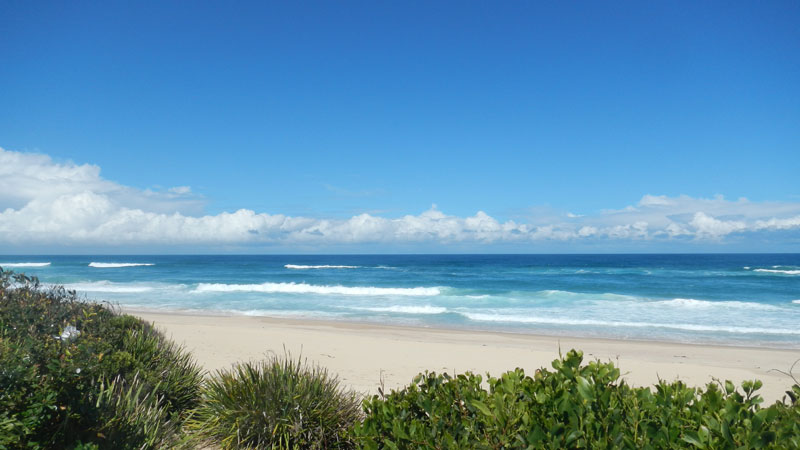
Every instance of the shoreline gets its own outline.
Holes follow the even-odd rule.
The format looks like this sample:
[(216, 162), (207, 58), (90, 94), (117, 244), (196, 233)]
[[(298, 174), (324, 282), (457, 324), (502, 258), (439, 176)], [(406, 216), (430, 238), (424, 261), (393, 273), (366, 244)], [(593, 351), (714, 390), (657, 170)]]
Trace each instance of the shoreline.
[(765, 384), (759, 392), (768, 404), (780, 399), (793, 383), (792, 379), (774, 370), (787, 371), (800, 356), (800, 349), (788, 349), (604, 338), (542, 335), (495, 331), (480, 331), (310, 319), (193, 313), (185, 311), (158, 311), (119, 307), (122, 312), (140, 317), (151, 322), (166, 335), (192, 352), (197, 362), (209, 372), (230, 367), (234, 362), (263, 359), (267, 353), (283, 354), (285, 350), (292, 355), (319, 364), (338, 376), (343, 386), (368, 395), (375, 394), (382, 383), (386, 391), (408, 385), (414, 376), (425, 370), (450, 373), (470, 371), (484, 375), (488, 370), (494, 377), (520, 366), (529, 374), (542, 367), (549, 368), (552, 360), (558, 358), (559, 346), (563, 353), (573, 348), (584, 351), (584, 360), (613, 361), (628, 383), (638, 386), (651, 386), (661, 379), (668, 381), (679, 379), (692, 386), (703, 386), (716, 378), (723, 381), (729, 379), (739, 386), (742, 381), (757, 378)]
[(762, 345), (744, 345), (734, 342), (711, 341), (707, 342), (693, 342), (665, 339), (646, 339), (635, 337), (610, 337), (575, 334), (540, 333), (524, 331), (495, 329), (477, 326), (473, 327), (466, 326), (439, 324), (431, 326), (424, 325), (402, 324), (369, 320), (334, 319), (288, 316), (284, 317), (264, 315), (253, 315), (243, 314), (233, 311), (178, 309), (150, 309), (134, 307), (127, 307), (117, 304), (113, 304), (114, 310), (135, 315), (141, 314), (158, 316), (162, 315), (196, 317), (242, 318), (258, 320), (263, 319), (268, 322), (282, 322), (300, 325), (308, 324), (312, 326), (316, 324), (334, 326), (388, 329), (394, 328), (409, 331), (478, 334), (483, 334), (514, 337), (526, 337), (558, 340), (563, 339), (584, 340), (613, 343), (660, 344), (686, 346), (713, 347), (727, 349), (732, 348), (754, 350), (774, 350), (796, 352), (800, 360), (800, 342), (792, 346), (771, 346), (769, 341)]

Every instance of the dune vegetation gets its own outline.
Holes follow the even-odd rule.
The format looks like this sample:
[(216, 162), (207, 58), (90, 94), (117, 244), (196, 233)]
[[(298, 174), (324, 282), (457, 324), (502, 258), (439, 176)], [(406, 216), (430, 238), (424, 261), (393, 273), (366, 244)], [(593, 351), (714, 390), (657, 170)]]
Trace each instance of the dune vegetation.
[(74, 293), (58, 287), (49, 288), (41, 285), (37, 279), (5, 271), (0, 273), (0, 448), (162, 448), (176, 443), (182, 422), (199, 404), (203, 378), (202, 371), (189, 354), (164, 337), (147, 323), (134, 317), (117, 313), (109, 306), (79, 301)]
[(496, 378), (469, 373), (454, 375), (423, 372), (405, 388), (364, 398), (341, 387), (336, 376), (318, 366), (290, 356), (274, 356), (259, 362), (244, 362), (212, 374), (204, 373), (189, 354), (141, 319), (119, 313), (109, 305), (81, 301), (74, 292), (42, 285), (36, 278), (0, 270), (0, 449), (103, 449), (216, 448), (336, 449), (561, 448), (692, 448), (725, 449), (748, 448), (800, 448), (800, 386), (796, 383), (783, 400), (767, 406), (759, 395), (760, 381), (745, 382), (739, 387), (725, 380), (696, 389), (678, 381), (647, 387), (629, 387), (611, 362), (584, 361), (582, 352), (572, 350), (531, 375), (518, 368)]

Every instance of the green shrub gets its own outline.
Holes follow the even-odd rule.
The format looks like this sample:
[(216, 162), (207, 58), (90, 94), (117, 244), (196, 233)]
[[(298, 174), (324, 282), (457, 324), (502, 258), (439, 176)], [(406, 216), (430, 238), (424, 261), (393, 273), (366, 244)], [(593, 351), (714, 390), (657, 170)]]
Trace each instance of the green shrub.
[[(189, 355), (140, 319), (119, 314), (104, 305), (79, 301), (74, 292), (42, 286), (37, 279), (0, 270), (0, 448), (90, 448), (94, 444), (108, 448), (105, 436), (113, 435), (112, 424), (144, 424), (149, 422), (130, 419), (111, 420), (124, 413), (124, 409), (109, 407), (117, 401), (110, 397), (124, 396), (131, 402), (161, 411), (157, 417), (165, 423), (158, 430), (174, 429), (199, 401), (202, 373)], [(150, 425), (143, 426), (147, 430), (157, 430)], [(134, 392), (142, 397), (133, 399)]]
[(207, 383), (203, 393), (203, 401), (195, 416), (188, 421), (188, 426), (198, 438), (227, 449), (250, 448), (313, 449), (354, 448), (347, 433), (360, 416), (359, 402), (355, 394), (340, 390), (338, 379), (319, 366), (311, 366), (288, 356), (282, 357), (273, 356), (266, 361), (236, 364), (231, 370), (218, 371)]
[[(721, 387), (710, 383), (705, 390), (686, 387), (682, 382), (659, 383), (653, 393), (649, 388), (632, 388), (619, 379), (619, 370), (610, 363), (591, 362), (581, 366), (583, 353), (572, 350), (564, 358), (553, 361), (553, 371), (539, 370), (531, 378), (518, 369), (488, 380), (488, 390), (482, 388), (482, 377), (470, 373), (454, 376), (427, 373), (417, 376), (409, 388), (364, 400), (365, 420), (355, 427), (356, 440), (365, 448), (632, 448), (800, 448), (800, 404), (777, 403), (767, 408), (760, 408), (762, 398), (756, 394), (761, 382), (743, 382), (743, 395), (728, 381)], [(800, 386), (793, 389), (800, 394)]]

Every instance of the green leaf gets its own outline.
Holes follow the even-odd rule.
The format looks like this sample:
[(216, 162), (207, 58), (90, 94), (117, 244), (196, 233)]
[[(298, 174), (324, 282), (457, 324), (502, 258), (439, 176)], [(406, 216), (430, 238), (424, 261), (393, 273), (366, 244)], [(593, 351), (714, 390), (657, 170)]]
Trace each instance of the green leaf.
[(565, 441), (565, 445), (569, 445), (575, 441), (582, 436), (583, 436), (584, 432), (581, 430), (573, 430), (573, 431), (569, 433)]
[(700, 438), (697, 433), (693, 432), (686, 432), (681, 439), (684, 441), (702, 449), (706, 448), (705, 443), (701, 442)]
[(735, 386), (730, 380), (726, 380), (725, 383), (725, 387), (726, 393), (730, 394), (734, 392), (735, 390)]
[(482, 413), (487, 416), (488, 416), (492, 417), (493, 415), (491, 411), (488, 407), (488, 406), (481, 402), (476, 400), (472, 400), (468, 403), (477, 409)]
[(582, 376), (577, 376), (577, 388), (579, 393), (585, 400), (590, 401), (594, 398), (593, 393), (592, 385)]

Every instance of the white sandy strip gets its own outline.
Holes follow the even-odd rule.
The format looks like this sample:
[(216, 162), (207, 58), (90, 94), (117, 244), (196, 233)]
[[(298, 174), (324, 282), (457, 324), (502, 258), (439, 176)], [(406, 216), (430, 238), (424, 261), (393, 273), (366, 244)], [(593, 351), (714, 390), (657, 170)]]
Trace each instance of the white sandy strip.
[(152, 322), (178, 342), (184, 344), (208, 371), (225, 368), (237, 361), (261, 359), (268, 352), (283, 353), (284, 347), (295, 355), (299, 354), (326, 367), (339, 375), (344, 385), (364, 393), (376, 394), (382, 379), (387, 389), (406, 385), (420, 371), (489, 373), (496, 375), (519, 366), (531, 374), (538, 368), (550, 366), (551, 361), (558, 357), (559, 347), (565, 352), (572, 348), (583, 349), (586, 358), (615, 362), (629, 382), (638, 385), (652, 385), (660, 378), (667, 380), (679, 378), (691, 385), (704, 385), (714, 378), (729, 379), (740, 385), (741, 381), (756, 378), (765, 382), (760, 394), (770, 403), (781, 398), (792, 383), (789, 378), (770, 369), (787, 370), (800, 356), (800, 350), (789, 350), (650, 342), (543, 336), (449, 330), (256, 317), (191, 315), (179, 313), (127, 311)]

